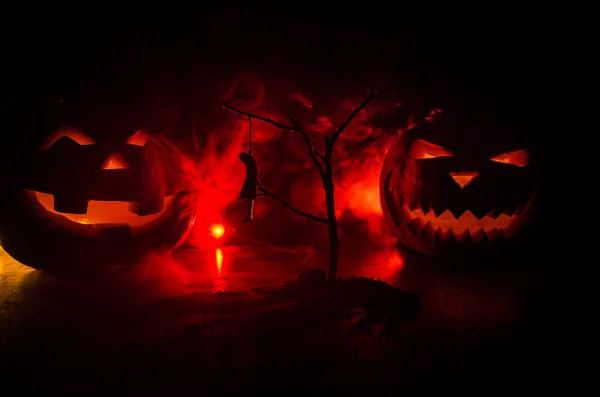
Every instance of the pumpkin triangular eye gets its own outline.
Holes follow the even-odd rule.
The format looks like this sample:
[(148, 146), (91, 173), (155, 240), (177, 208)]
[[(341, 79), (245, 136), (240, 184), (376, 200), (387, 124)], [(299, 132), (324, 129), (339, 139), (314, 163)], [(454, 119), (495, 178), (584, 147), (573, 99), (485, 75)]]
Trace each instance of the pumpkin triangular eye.
[(516, 151), (512, 151), (506, 152), (491, 158), (489, 160), (496, 162), (514, 165), (522, 168), (526, 166), (529, 162), (529, 154), (527, 150), (520, 150)]
[(47, 150), (62, 137), (66, 137), (70, 139), (80, 145), (92, 145), (96, 143), (93, 139), (84, 133), (80, 130), (75, 128), (60, 128), (50, 135), (44, 143), (40, 148), (41, 151)]
[(130, 137), (128, 139), (126, 143), (132, 145), (143, 147), (145, 146), (149, 138), (149, 135), (144, 132), (140, 130), (139, 130)]
[(417, 159), (431, 159), (439, 157), (447, 157), (454, 156), (454, 154), (442, 147), (426, 141), (422, 140), (417, 140), (412, 143), (408, 154), (410, 158)]

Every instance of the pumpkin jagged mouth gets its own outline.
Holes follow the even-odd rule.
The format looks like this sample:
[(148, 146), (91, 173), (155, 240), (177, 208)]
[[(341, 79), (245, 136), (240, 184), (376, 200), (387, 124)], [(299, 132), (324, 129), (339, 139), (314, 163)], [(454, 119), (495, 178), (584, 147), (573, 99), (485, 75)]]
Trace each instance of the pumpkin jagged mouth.
[(155, 213), (146, 215), (136, 215), (136, 203), (128, 202), (102, 201), (88, 200), (87, 209), (84, 213), (76, 213), (57, 211), (55, 207), (54, 195), (25, 189), (25, 196), (29, 201), (38, 205), (37, 213), (46, 218), (51, 218), (56, 222), (70, 229), (76, 227), (79, 232), (93, 237), (98, 235), (105, 236), (117, 235), (122, 236), (129, 236), (164, 219), (175, 200), (175, 196), (168, 196), (163, 199), (162, 208)]
[[(153, 214), (138, 216), (134, 211), (135, 207), (135, 203), (125, 202), (88, 200), (87, 205), (87, 212), (80, 214), (60, 211), (56, 211), (54, 195), (40, 192), (35, 192), (36, 197), (40, 204), (48, 211), (64, 217), (73, 222), (85, 225), (92, 225), (99, 226), (103, 225), (120, 226), (136, 226), (145, 224), (160, 217), (162, 213), (162, 209)], [(167, 208), (173, 199), (172, 195), (164, 198), (163, 208)]]
[(389, 215), (394, 224), (402, 233), (414, 236), (421, 240), (425, 239), (429, 240), (444, 241), (450, 240), (467, 243), (472, 242), (493, 242), (500, 239), (509, 239), (517, 233), (529, 217), (537, 192), (535, 188), (530, 198), (525, 204), (503, 210), (491, 210), (485, 215), (479, 218), (471, 211), (467, 210), (460, 214), (455, 214), (448, 208), (438, 215), (430, 207), (425, 211), (421, 207), (418, 199), (413, 198), (406, 198), (404, 194), (397, 192), (390, 186), (393, 172), (388, 172), (384, 182), (384, 198)]
[(476, 217), (471, 211), (467, 210), (457, 218), (450, 210), (446, 210), (437, 217), (432, 209), (426, 213), (420, 208), (411, 209), (406, 205), (400, 206), (401, 217), (406, 220), (405, 224), (412, 233), (417, 236), (427, 235), (432, 238), (438, 238), (444, 241), (452, 237), (459, 241), (469, 240), (474, 242), (478, 242), (485, 238), (490, 242), (503, 238), (507, 239), (516, 233), (521, 223), (527, 217), (533, 202), (533, 196), (525, 205), (517, 207), (514, 211), (508, 209), (501, 212), (495, 210), (480, 218)]

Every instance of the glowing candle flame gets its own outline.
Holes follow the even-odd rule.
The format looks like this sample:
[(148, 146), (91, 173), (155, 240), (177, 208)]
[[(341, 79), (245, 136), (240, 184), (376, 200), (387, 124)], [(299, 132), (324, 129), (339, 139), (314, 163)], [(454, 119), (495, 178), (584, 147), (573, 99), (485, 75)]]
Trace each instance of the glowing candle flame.
[(221, 274), (223, 262), (223, 251), (219, 248), (218, 247), (215, 251), (215, 258), (217, 269), (217, 273), (220, 277)]
[(210, 227), (210, 233), (215, 239), (219, 239), (224, 236), (225, 230), (225, 229), (223, 225), (221, 224), (212, 224)]

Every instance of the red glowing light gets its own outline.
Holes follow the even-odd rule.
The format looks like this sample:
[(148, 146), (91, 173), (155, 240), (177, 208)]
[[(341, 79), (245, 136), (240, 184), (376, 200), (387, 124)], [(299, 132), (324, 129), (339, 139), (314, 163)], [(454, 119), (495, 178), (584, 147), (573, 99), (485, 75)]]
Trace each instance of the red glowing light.
[[(206, 141), (197, 147), (202, 151), (200, 156), (186, 156), (182, 162), (185, 179), (197, 194), (196, 220), (195, 227), (187, 241), (192, 245), (204, 249), (219, 246), (236, 233), (230, 226), (223, 223), (225, 211), (243, 204), (238, 200), (245, 175), (244, 165), (239, 159), (240, 152), (248, 152), (248, 118), (237, 117), (224, 110), (224, 124), (216, 126), (206, 137)], [(364, 109), (344, 131), (336, 145), (336, 214), (342, 222), (353, 222), (358, 218), (365, 222), (370, 237), (379, 243), (387, 240), (378, 189), (387, 140), (377, 138), (367, 145), (360, 144), (384, 135), (379, 128), (372, 125), (372, 118), (379, 112), (379, 108), (369, 107)], [(317, 149), (323, 149), (319, 144), (324, 134), (331, 134), (359, 104), (356, 100), (342, 97), (336, 93), (324, 93), (325, 97), (314, 97), (307, 92), (282, 90), (265, 95), (265, 83), (249, 73), (242, 73), (234, 79), (219, 98), (220, 102), (234, 103), (244, 110), (254, 110), (256, 114), (278, 121), (286, 121), (285, 115), (276, 110), (281, 106), (300, 105), (304, 108), (299, 115), (306, 123), (305, 127), (314, 137)], [(290, 135), (267, 123), (258, 121), (252, 125), (253, 151), (262, 177), (273, 175), (269, 180), (269, 190), (283, 193), (290, 198), (291, 204), (310, 213), (322, 213), (325, 208), (325, 199), (322, 193), (322, 182), (312, 170), (311, 161), (302, 142), (297, 142), (291, 137), (289, 150), (281, 151), (280, 135)], [(254, 215), (269, 222), (287, 222), (287, 217), (278, 216), (286, 210), (268, 199), (257, 199)], [(325, 114), (323, 107), (315, 106), (317, 100), (321, 103), (332, 101)], [(292, 217), (295, 222), (303, 222), (302, 218)], [(292, 183), (286, 183), (291, 177), (290, 172), (294, 174)], [(364, 99), (357, 94), (356, 99)], [(278, 223), (276, 227), (285, 227)]]
[(221, 224), (212, 224), (210, 227), (210, 233), (215, 239), (219, 239), (224, 236), (225, 230), (225, 229), (223, 225)]
[(223, 251), (219, 248), (218, 247), (215, 251), (215, 259), (217, 268), (217, 272), (218, 276), (220, 276), (222, 271), (223, 261)]

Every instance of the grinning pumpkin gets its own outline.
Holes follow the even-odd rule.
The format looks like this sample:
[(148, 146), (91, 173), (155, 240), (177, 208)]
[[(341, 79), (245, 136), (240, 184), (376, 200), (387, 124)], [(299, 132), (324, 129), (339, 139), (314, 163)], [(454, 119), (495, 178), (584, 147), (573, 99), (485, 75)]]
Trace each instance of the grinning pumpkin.
[(20, 262), (39, 269), (85, 269), (115, 265), (132, 265), (149, 250), (171, 250), (181, 243), (189, 231), (194, 218), (190, 199), (183, 189), (179, 172), (177, 149), (165, 139), (154, 137), (141, 130), (125, 136), (101, 141), (76, 128), (63, 126), (51, 134), (35, 153), (22, 159), (20, 165), (24, 170), (3, 193), (0, 224), (0, 242), (5, 250)]
[(409, 247), (426, 254), (437, 256), (460, 254), (488, 253), (497, 249), (504, 249), (523, 227), (531, 212), (536, 197), (538, 159), (522, 132), (501, 124), (445, 114), (436, 109), (420, 124), (393, 137), (382, 169), (380, 187), (382, 208), (389, 224), (396, 233), (400, 242)]

